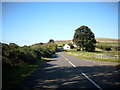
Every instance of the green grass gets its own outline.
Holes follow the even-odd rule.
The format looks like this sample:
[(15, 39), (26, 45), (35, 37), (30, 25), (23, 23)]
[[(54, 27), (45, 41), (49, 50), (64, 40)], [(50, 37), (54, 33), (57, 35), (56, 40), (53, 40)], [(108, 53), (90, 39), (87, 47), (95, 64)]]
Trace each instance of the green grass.
[(58, 47), (59, 46), (65, 44), (71, 43), (71, 41), (66, 41), (64, 42), (57, 42)]
[[(96, 47), (96, 52), (92, 52), (78, 51), (73, 50), (75, 49), (71, 50), (66, 50), (68, 51), (67, 54), (78, 57), (78, 58), (87, 59), (95, 60), (102, 61), (116, 62), (118, 62), (118, 60), (116, 59), (108, 59), (100, 58), (96, 58), (95, 59), (94, 54), (101, 54), (114, 55), (118, 55), (119, 52), (120, 54), (120, 51), (116, 51), (112, 50), (113, 51), (107, 51), (97, 48)], [(104, 43), (97, 43), (97, 45), (103, 45), (114, 46), (118, 46), (118, 43), (116, 42), (108, 42)], [(70, 52), (72, 53), (69, 53)]]
[(100, 44), (120, 44), (120, 43), (116, 42), (105, 42), (107, 43), (103, 42), (105, 43), (97, 43)]
[(71, 50), (67, 50), (67, 52), (66, 53), (73, 56), (84, 59), (96, 60), (101, 61), (115, 62), (119, 62), (118, 61), (117, 59), (110, 59), (100, 58), (96, 58), (95, 59), (94, 54), (105, 54), (114, 55), (118, 55), (117, 51), (116, 53), (114, 52), (101, 52), (103, 51), (91, 52), (79, 51)]
[(103, 42), (105, 43), (98, 43), (95, 45), (103, 45), (114, 46), (118, 46), (119, 43), (120, 45), (120, 42), (105, 42), (107, 43)]
[(75, 51), (75, 49), (67, 50), (69, 52), (79, 53), (90, 54), (105, 54), (114, 55), (118, 55), (118, 54), (120, 51), (107, 51), (100, 49), (96, 48), (96, 51), (95, 52), (91, 52), (81, 51)]
[(7, 89), (12, 88), (14, 87), (28, 76), (33, 72), (39, 67), (42, 66), (45, 61), (45, 59), (41, 59), (43, 60), (36, 60), (38, 61), (30, 65), (27, 64), (23, 66), (15, 67), (3, 67), (2, 77), (3, 81), (2, 79), (2, 84), (3, 88), (9, 88)]

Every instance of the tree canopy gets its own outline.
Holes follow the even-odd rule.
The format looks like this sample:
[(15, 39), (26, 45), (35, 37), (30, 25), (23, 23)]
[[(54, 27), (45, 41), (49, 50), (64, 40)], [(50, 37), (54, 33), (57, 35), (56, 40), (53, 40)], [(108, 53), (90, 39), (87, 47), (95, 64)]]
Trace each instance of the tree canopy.
[(90, 51), (94, 51), (95, 50), (95, 46), (96, 42), (94, 34), (90, 29), (91, 28), (87, 28), (89, 27), (83, 25), (83, 26), (77, 28), (75, 31), (73, 38), (73, 42), (77, 45), (80, 50)]
[(50, 38), (49, 43), (53, 42), (54, 44), (54, 40), (52, 38), (51, 40)]

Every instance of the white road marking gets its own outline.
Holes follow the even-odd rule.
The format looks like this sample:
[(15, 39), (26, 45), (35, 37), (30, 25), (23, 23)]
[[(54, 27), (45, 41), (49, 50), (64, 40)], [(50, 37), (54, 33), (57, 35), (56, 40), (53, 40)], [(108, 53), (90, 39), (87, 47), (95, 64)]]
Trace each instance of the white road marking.
[(77, 67), (76, 66), (69, 61), (69, 62), (73, 67)]
[(66, 57), (62, 55), (65, 60), (69, 61)]
[[(103, 90), (99, 85), (98, 85), (91, 79), (84, 73), (81, 74), (86, 77), (89, 81), (95, 85), (98, 89)], [(66, 60), (74, 67), (77, 67), (72, 63), (71, 63), (63, 54), (62, 57)]]
[(64, 59), (69, 60), (67, 58)]
[(84, 73), (81, 74), (83, 75), (92, 83), (98, 88), (101, 90), (104, 90), (91, 79)]
[(76, 67), (74, 64), (69, 61), (66, 57), (62, 55), (64, 59), (68, 61), (73, 67)]

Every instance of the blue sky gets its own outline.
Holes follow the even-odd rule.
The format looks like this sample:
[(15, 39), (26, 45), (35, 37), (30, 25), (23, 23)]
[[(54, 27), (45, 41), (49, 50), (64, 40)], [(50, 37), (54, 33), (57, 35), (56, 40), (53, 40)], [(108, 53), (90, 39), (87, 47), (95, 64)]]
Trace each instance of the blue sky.
[(92, 31), (95, 35), (95, 37), (114, 38), (118, 38), (118, 3), (116, 2), (15, 2), (3, 2), (2, 5), (2, 38), (3, 42), (9, 42), (7, 43), (13, 42), (18, 44), (19, 45), (30, 45), (35, 43), (44, 42), (48, 42), (50, 38), (51, 39), (58, 40), (72, 40), (75, 31), (74, 30), (80, 26), (85, 25), (87, 25)]

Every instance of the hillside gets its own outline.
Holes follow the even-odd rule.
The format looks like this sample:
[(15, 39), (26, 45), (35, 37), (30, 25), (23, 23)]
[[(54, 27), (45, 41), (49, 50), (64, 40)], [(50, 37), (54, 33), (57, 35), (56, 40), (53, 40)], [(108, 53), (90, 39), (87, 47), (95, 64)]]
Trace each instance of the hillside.
[(118, 39), (106, 38), (96, 38), (97, 42), (118, 42), (119, 40)]
[[(96, 38), (97, 42), (118, 42), (118, 39), (106, 38)], [(65, 42), (71, 42), (73, 40), (59, 40), (55, 41), (56, 43)]]
[[(120, 43), (120, 39), (118, 40), (119, 39), (106, 38), (96, 38), (97, 42), (102, 43), (113, 43), (117, 44), (119, 40)], [(71, 40), (59, 40), (55, 41), (55, 42), (60, 45), (70, 43), (73, 41)]]

